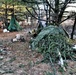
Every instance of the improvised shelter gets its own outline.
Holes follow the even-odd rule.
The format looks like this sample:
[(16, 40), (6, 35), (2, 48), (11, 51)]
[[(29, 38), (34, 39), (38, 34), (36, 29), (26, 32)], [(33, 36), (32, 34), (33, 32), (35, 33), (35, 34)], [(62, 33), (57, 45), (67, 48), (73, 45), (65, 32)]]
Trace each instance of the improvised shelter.
[(15, 16), (12, 16), (10, 22), (9, 27), (8, 25), (8, 30), (11, 31), (18, 31), (22, 29), (21, 27), (15, 18)]

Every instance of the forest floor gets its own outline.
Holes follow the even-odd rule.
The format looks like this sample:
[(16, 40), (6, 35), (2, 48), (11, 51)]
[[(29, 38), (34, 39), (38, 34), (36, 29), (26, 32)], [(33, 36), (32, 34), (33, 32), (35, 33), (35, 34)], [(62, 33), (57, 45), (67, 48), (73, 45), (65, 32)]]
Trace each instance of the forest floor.
[[(29, 35), (27, 29), (25, 29), (25, 30), (17, 32), (1, 33), (0, 33), (0, 75), (50, 75), (47, 73), (52, 72), (52, 68), (50, 64), (48, 63), (39, 63), (43, 58), (41, 54), (36, 52), (37, 51), (32, 51), (29, 47), (30, 44), (29, 43), (31, 37)], [(68, 65), (67, 66), (66, 71), (62, 72), (60, 71), (59, 66), (58, 64), (55, 65), (56, 71), (57, 74), (55, 75), (76, 75), (76, 61), (67, 60)], [(11, 42), (11, 39), (15, 37), (16, 34), (23, 34), (25, 39), (25, 42), (19, 42), (21, 41), (15, 42)], [(5, 49), (1, 50), (3, 48)]]

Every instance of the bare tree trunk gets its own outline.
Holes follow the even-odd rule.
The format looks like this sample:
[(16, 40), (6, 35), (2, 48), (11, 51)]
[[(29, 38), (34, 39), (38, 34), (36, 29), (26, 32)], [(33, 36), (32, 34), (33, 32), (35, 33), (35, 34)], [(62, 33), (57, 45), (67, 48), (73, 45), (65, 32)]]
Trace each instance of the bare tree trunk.
[(49, 19), (49, 25), (50, 23), (50, 15), (51, 9), (49, 7), (49, 17), (48, 21)]
[(59, 8), (59, 0), (55, 0), (55, 9), (54, 14), (55, 12), (55, 16), (54, 20), (56, 25), (58, 26), (58, 20)]
[(13, 16), (14, 14), (14, 3), (13, 5)]
[(76, 21), (76, 15), (75, 18), (74, 24), (72, 28), (71, 39), (73, 39), (74, 31), (75, 31)]
[(7, 17), (8, 16), (7, 11), (7, 0), (5, 3), (5, 25), (7, 29), (8, 24)]

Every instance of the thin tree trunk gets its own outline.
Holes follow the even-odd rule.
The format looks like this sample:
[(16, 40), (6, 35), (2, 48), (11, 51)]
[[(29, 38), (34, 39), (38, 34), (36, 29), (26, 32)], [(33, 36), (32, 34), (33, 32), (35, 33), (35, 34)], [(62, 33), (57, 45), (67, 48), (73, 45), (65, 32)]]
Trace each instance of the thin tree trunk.
[(8, 16), (7, 11), (7, 0), (5, 3), (5, 25), (7, 29), (8, 24), (7, 17)]
[(50, 23), (50, 15), (51, 9), (49, 7), (49, 25)]
[(72, 28), (71, 39), (73, 39), (74, 31), (75, 31), (76, 21), (76, 15), (75, 18), (74, 24)]
[(14, 3), (13, 5), (13, 16), (14, 14)]
[(55, 13), (54, 11), (55, 15), (55, 19), (54, 17), (55, 23), (58, 27), (58, 20), (59, 8), (59, 0), (55, 0)]

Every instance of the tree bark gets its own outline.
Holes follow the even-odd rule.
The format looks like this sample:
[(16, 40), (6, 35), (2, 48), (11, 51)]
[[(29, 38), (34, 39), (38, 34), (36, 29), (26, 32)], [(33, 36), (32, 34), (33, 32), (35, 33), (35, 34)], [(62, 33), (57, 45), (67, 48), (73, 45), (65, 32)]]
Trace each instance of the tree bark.
[(49, 7), (49, 17), (48, 21), (49, 19), (49, 25), (50, 23), (50, 17), (51, 9)]
[(7, 0), (5, 3), (5, 25), (7, 29), (8, 24), (7, 17), (8, 16), (7, 11)]

